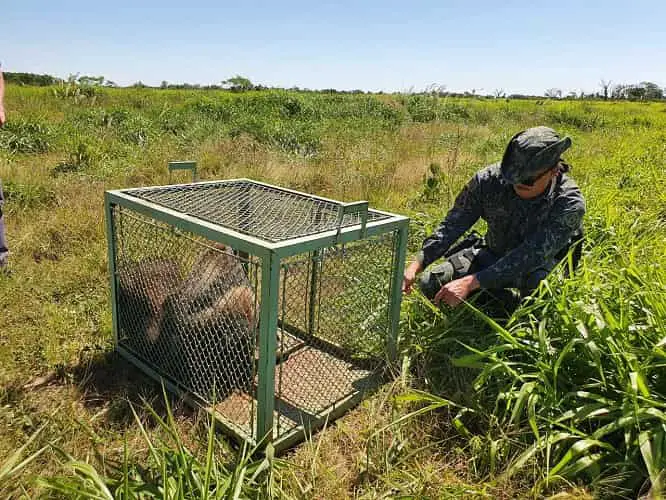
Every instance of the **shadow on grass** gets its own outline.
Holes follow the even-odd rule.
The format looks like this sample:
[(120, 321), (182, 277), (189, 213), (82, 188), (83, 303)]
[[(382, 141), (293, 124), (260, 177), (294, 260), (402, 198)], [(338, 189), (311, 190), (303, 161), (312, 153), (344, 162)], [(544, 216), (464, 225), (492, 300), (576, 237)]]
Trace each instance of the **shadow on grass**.
[[(81, 393), (81, 402), (90, 411), (102, 415), (105, 422), (110, 425), (124, 427), (135, 425), (135, 420), (132, 411), (132, 405), (138, 416), (150, 426), (154, 424), (154, 420), (146, 409), (146, 403), (162, 418), (166, 418), (167, 410), (162, 386), (120, 355), (115, 351), (105, 351), (86, 356), (80, 363), (68, 369), (67, 374), (70, 381), (78, 386)], [(167, 392), (168, 403), (171, 407), (175, 417), (193, 415), (195, 411), (176, 396)]]

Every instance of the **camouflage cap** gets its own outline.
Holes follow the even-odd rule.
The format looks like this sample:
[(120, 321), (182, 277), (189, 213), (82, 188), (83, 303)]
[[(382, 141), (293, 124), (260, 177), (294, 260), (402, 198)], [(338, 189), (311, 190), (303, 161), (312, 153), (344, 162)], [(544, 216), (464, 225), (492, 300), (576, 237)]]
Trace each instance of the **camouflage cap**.
[(570, 147), (573, 141), (568, 137), (560, 138), (556, 131), (548, 127), (540, 126), (519, 132), (510, 140), (501, 162), (501, 173), (505, 180), (512, 184), (518, 184), (536, 176), (555, 166), (559, 160), (562, 153)]

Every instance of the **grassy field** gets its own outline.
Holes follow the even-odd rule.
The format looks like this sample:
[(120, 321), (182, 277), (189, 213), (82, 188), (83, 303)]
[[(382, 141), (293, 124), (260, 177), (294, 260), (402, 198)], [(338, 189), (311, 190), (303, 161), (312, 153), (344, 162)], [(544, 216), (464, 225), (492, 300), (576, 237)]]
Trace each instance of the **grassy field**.
[[(451, 99), (417, 95), (397, 96), (329, 95), (273, 91), (243, 93), (134, 89), (21, 88), (9, 85), (6, 97), (8, 124), (0, 133), (0, 173), (7, 201), (5, 209), (13, 275), (0, 279), (0, 496), (76, 496), (67, 487), (100, 491), (104, 482), (120, 498), (131, 498), (131, 491), (159, 486), (203, 498), (201, 491), (243, 496), (274, 494), (299, 498), (474, 497), (632, 497), (663, 488), (666, 463), (666, 164), (666, 103), (637, 103)], [(412, 216), (410, 254), (450, 206), (456, 193), (476, 169), (499, 159), (509, 138), (519, 129), (542, 124), (572, 136), (573, 146), (566, 156), (588, 201), (584, 259), (575, 278), (564, 280), (559, 272), (507, 324), (497, 325), (470, 308), (437, 311), (415, 294), (404, 301), (402, 316), (404, 377), (286, 456), (284, 462), (251, 462), (210, 433), (204, 418), (176, 402), (170, 413), (159, 388), (111, 354), (111, 326), (102, 197), (105, 189), (168, 183), (166, 162), (175, 159), (197, 159), (202, 179), (248, 177), (346, 201), (366, 199), (375, 207)], [(41, 453), (23, 468), (14, 452), (34, 436), (20, 456)]]

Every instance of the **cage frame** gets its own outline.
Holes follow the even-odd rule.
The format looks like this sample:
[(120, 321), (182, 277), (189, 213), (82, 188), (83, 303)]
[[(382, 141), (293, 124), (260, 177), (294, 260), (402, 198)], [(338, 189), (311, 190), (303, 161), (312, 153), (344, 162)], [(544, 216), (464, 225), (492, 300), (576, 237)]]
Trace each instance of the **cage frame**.
[[(357, 391), (318, 414), (316, 420), (298, 425), (275, 440), (275, 380), (280, 278), (281, 261), (288, 257), (394, 232), (394, 266), (391, 270), (388, 333), (386, 340), (386, 353), (389, 363), (394, 365), (397, 358), (400, 308), (402, 297), (401, 285), (403, 277), (408, 236), (409, 218), (372, 208), (372, 211), (387, 217), (376, 221), (367, 221), (368, 202), (345, 203), (335, 200), (246, 178), (230, 179), (105, 191), (104, 197), (110, 285), (113, 340), (116, 351), (127, 360), (189, 404), (205, 409), (228, 434), (241, 443), (246, 442), (253, 447), (263, 448), (271, 442), (276, 452), (287, 449), (305, 438), (308, 432), (312, 432), (359, 404), (363, 398), (363, 391)], [(115, 237), (113, 211), (115, 206), (123, 207), (182, 231), (188, 232), (252, 255), (260, 259), (261, 283), (258, 346), (259, 353), (257, 375), (255, 438), (251, 438), (202, 399), (179, 386), (163, 376), (119, 344), (118, 300)], [(131, 195), (142, 190), (161, 188), (175, 188), (217, 183), (221, 182), (246, 182), (323, 202), (332, 203), (341, 207), (337, 228), (309, 235), (270, 242)], [(342, 215), (357, 210), (361, 215), (364, 208), (366, 216), (357, 224), (341, 227)]]

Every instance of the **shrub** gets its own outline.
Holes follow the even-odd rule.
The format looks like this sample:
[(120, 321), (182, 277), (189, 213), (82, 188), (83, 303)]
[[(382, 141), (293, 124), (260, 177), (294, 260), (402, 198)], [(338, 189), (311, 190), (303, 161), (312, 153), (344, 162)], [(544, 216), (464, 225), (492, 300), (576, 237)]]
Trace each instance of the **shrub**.
[(590, 131), (605, 127), (607, 124), (607, 120), (599, 113), (588, 113), (576, 111), (565, 108), (564, 109), (550, 110), (546, 112), (546, 118), (550, 121), (562, 125), (574, 127), (580, 130)]
[(406, 108), (410, 116), (413, 121), (422, 123), (429, 122), (436, 120), (438, 116), (438, 99), (436, 96), (420, 95), (412, 95), (408, 97), (406, 104)]
[(305, 156), (314, 156), (320, 149), (320, 139), (313, 125), (309, 122), (290, 121), (277, 119), (271, 120), (264, 120), (257, 118), (250, 118), (235, 124), (231, 129), (229, 133), (231, 137), (235, 137), (243, 133), (247, 133), (259, 142), (278, 148), (285, 152)]
[(441, 107), (439, 112), (439, 116), (442, 120), (453, 121), (459, 119), (465, 119), (470, 118), (470, 113), (467, 107), (461, 104), (454, 102), (445, 102)]
[(5, 210), (17, 207), (24, 209), (48, 206), (52, 206), (57, 200), (55, 191), (50, 187), (40, 184), (25, 182), (19, 182), (11, 180), (3, 180), (3, 190), (4, 196), (8, 203), (4, 208)]
[(51, 148), (50, 139), (52, 134), (49, 126), (43, 123), (20, 120), (8, 122), (6, 126), (0, 129), (0, 148), (13, 153), (27, 153), (36, 154), (48, 152)]
[(96, 165), (101, 156), (99, 150), (92, 145), (86, 142), (79, 142), (71, 152), (66, 160), (62, 161), (55, 166), (52, 171), (54, 175), (71, 172), (79, 172), (93, 169)]

